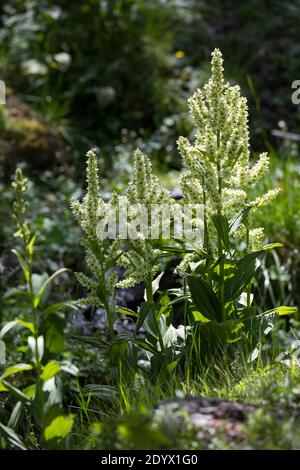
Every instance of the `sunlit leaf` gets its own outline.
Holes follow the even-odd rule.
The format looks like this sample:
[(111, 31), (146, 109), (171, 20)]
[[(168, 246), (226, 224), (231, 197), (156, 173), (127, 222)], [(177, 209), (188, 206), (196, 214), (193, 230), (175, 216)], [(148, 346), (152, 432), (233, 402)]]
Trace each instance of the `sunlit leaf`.
[(73, 424), (73, 419), (69, 417), (62, 416), (58, 416), (45, 428), (44, 432), (44, 436), (46, 441), (49, 441), (53, 439), (59, 440), (59, 441), (65, 438), (70, 432), (72, 428)]
[(42, 335), (37, 338), (31, 337), (33, 336), (28, 337), (28, 344), (32, 352), (33, 361), (36, 362), (38, 358), (40, 362), (44, 354), (44, 338)]
[(19, 251), (15, 249), (12, 250), (12, 251), (15, 255), (16, 256), (23, 271), (26, 282), (29, 283), (30, 277), (30, 269), (28, 264)]
[(51, 361), (47, 363), (45, 367), (43, 368), (42, 377), (43, 381), (45, 382), (53, 377), (61, 370), (61, 366), (60, 365), (57, 361), (53, 360), (51, 360)]
[(34, 299), (34, 306), (36, 309), (39, 305), (41, 301), (43, 295), (45, 291), (48, 286), (56, 277), (65, 272), (70, 271), (66, 268), (61, 268), (63, 269), (60, 269), (47, 278), (39, 290)]

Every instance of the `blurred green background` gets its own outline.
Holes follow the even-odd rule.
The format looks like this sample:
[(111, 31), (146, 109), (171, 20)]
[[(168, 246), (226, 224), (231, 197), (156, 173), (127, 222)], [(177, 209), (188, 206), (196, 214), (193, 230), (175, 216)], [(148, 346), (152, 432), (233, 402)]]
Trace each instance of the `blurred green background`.
[(300, 108), (291, 102), (292, 82), (300, 78), (299, 56), (300, 48), (299, 22), (300, 18), (300, 1), (254, 0), (239, 2), (224, 0), (77, 0), (72, 2), (65, 0), (2, 0), (0, 8), (0, 79), (6, 82), (7, 100), (0, 113), (0, 255), (1, 283), (6, 284), (11, 272), (6, 258), (12, 243), (10, 179), (16, 165), (21, 165), (33, 182), (30, 191), (32, 216), (43, 246), (40, 256), (51, 270), (63, 264), (75, 269), (80, 263), (77, 231), (68, 208), (71, 196), (80, 196), (84, 183), (84, 154), (93, 145), (101, 150), (104, 192), (124, 188), (130, 172), (133, 150), (138, 146), (144, 149), (151, 157), (157, 172), (169, 188), (176, 189), (177, 172), (182, 168), (176, 145), (177, 136), (191, 134), (194, 130), (187, 111), (186, 98), (207, 80), (211, 51), (218, 46), (223, 52), (227, 80), (241, 85), (243, 93), (249, 99), (251, 139), (254, 154), (267, 149), (273, 158), (269, 180), (263, 181), (263, 186), (280, 185), (283, 189), (272, 210), (267, 210), (259, 216), (269, 239), (283, 242), (286, 246), (267, 263), (272, 265), (270, 277), (263, 269), (262, 305), (273, 305), (278, 303), (299, 304), (299, 228), (300, 190), (299, 140)]

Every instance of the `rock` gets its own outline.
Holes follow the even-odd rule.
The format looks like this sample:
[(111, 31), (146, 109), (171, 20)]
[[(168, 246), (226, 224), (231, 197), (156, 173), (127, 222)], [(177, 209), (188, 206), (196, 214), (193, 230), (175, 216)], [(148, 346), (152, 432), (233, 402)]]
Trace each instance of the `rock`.
[(177, 400), (170, 400), (160, 403), (156, 411), (156, 416), (161, 416), (165, 414), (169, 414), (176, 417), (179, 423), (187, 422), (194, 427), (198, 438), (203, 442), (209, 442), (214, 435), (221, 433), (223, 438), (232, 441), (242, 441), (244, 434), (242, 423), (246, 420), (249, 413), (257, 409), (256, 405), (231, 401), (214, 398), (198, 397), (200, 398), (186, 397), (186, 398)]

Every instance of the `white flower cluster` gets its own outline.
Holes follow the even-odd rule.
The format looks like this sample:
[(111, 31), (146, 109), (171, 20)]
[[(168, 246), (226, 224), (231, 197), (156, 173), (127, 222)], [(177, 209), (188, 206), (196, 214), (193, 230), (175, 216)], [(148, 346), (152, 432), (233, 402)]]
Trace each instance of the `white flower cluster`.
[[(197, 134), (193, 146), (185, 137), (179, 137), (178, 146), (185, 162), (187, 171), (181, 178), (181, 185), (184, 198), (195, 203), (204, 204), (206, 213), (208, 229), (211, 233), (210, 240), (217, 239), (213, 234), (214, 229), (211, 220), (213, 214), (222, 214), (230, 218), (238, 211), (250, 204), (254, 210), (268, 203), (278, 194), (279, 189), (273, 189), (252, 202), (250, 198), (250, 191), (263, 177), (269, 166), (269, 159), (266, 153), (260, 155), (256, 164), (251, 167), (249, 161), (250, 155), (248, 121), (248, 111), (246, 98), (240, 96), (240, 86), (231, 86), (223, 80), (223, 61), (221, 52), (216, 48), (212, 53), (211, 70), (211, 76), (203, 91), (197, 90), (189, 100), (190, 111), (198, 128)], [(259, 234), (259, 239), (263, 239), (260, 229), (252, 232), (254, 237)], [(214, 249), (214, 245), (209, 248)]]
[(89, 292), (88, 298), (82, 299), (83, 303), (102, 307), (105, 300), (113, 305), (114, 299), (114, 292), (118, 279), (116, 272), (113, 269), (120, 254), (120, 241), (117, 239), (111, 243), (107, 240), (102, 239), (97, 236), (97, 225), (99, 221), (99, 213), (105, 213), (109, 212), (109, 207), (111, 203), (105, 203), (99, 196), (100, 192), (96, 152), (92, 149), (87, 154), (87, 192), (81, 204), (79, 201), (72, 201), (72, 207), (73, 213), (83, 229), (84, 235), (82, 238), (82, 243), (85, 249), (87, 264), (92, 274), (91, 278), (82, 273), (76, 273), (78, 280)]
[[(151, 205), (158, 204), (164, 204), (170, 207), (174, 206), (174, 201), (168, 191), (162, 187), (157, 177), (153, 175), (151, 161), (140, 150), (136, 150), (134, 157), (134, 169), (132, 179), (128, 186), (127, 195), (129, 204), (143, 204), (151, 213)], [(126, 249), (119, 262), (126, 268), (126, 278), (118, 283), (118, 287), (130, 287), (144, 280), (151, 283), (152, 279), (158, 271), (160, 267), (158, 262), (159, 250), (153, 247), (153, 240), (145, 238), (141, 231), (136, 240), (128, 240)]]

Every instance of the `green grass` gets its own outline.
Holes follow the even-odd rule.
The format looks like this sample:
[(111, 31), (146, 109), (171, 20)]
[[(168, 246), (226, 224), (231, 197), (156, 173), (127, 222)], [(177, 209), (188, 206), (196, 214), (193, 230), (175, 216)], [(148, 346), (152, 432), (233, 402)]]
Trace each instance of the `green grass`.
[[(250, 362), (242, 353), (237, 353), (234, 363), (226, 361), (213, 362), (208, 367), (199, 367), (199, 373), (187, 383), (185, 374), (162, 375), (156, 380), (150, 381), (138, 375), (129, 383), (123, 383), (126, 392), (127, 410), (119, 393), (109, 396), (108, 390), (98, 396), (86, 395), (77, 382), (76, 405), (72, 409), (76, 416), (72, 439), (72, 447), (88, 449), (200, 449), (205, 448), (228, 449), (248, 448), (253, 449), (299, 449), (300, 359), (300, 347), (298, 325), (292, 324), (290, 330), (285, 333), (279, 327), (274, 331), (271, 339), (262, 346), (256, 359)], [(199, 437), (199, 430), (190, 423), (187, 413), (178, 407), (178, 413), (172, 413), (163, 408), (157, 413), (158, 406), (167, 400), (180, 401), (186, 397), (210, 397), (256, 405), (255, 411), (249, 413), (247, 420), (240, 427), (240, 437), (236, 440), (229, 437), (225, 429), (217, 431), (208, 427), (207, 432), (212, 434), (210, 439)]]

